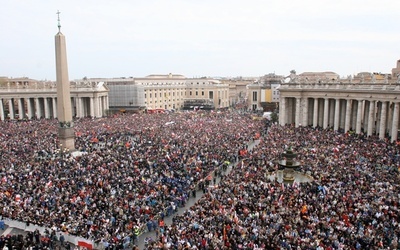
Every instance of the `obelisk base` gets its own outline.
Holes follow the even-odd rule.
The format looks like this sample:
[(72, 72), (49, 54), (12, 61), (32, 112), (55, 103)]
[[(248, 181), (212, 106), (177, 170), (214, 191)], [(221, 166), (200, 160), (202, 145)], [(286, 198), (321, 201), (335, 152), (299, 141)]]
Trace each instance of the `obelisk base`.
[(59, 127), (58, 130), (60, 145), (60, 146), (62, 150), (67, 149), (70, 151), (74, 151), (75, 149), (75, 133), (73, 128), (72, 127), (66, 128)]

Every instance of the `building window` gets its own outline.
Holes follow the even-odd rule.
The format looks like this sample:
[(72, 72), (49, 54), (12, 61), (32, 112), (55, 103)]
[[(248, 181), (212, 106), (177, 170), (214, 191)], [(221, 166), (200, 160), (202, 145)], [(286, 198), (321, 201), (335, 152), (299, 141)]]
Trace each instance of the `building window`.
[(204, 91), (202, 91), (202, 96), (204, 96)]
[(196, 91), (196, 96), (198, 96), (198, 91)]
[(252, 105), (252, 109), (253, 111), (257, 110), (257, 105), (255, 104)]
[(213, 95), (213, 91), (209, 91), (209, 97), (210, 99), (214, 99)]
[(155, 93), (155, 98), (157, 98), (157, 93)]
[(255, 91), (253, 91), (253, 96), (252, 100), (255, 101), (257, 101), (257, 92)]
[(192, 95), (192, 91), (190, 91), (189, 93), (190, 97)]

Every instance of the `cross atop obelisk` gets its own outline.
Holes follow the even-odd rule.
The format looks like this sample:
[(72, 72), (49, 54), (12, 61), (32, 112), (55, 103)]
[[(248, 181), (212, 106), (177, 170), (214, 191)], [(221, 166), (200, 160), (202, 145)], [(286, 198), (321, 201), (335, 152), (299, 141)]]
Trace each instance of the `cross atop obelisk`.
[(70, 89), (70, 85), (68, 75), (66, 47), (65, 37), (60, 31), (61, 26), (60, 21), (59, 11), (57, 11), (58, 19), (58, 28), (59, 30), (55, 37), (56, 66), (57, 98), (57, 115), (59, 123), (59, 127), (58, 131), (60, 144), (60, 149), (62, 150), (66, 149), (71, 150), (75, 150), (75, 138), (73, 126), (72, 111)]
[(58, 10), (57, 9), (57, 13), (56, 13), (58, 17), (58, 29), (60, 33), (61, 24), (60, 23), (60, 13), (62, 13)]

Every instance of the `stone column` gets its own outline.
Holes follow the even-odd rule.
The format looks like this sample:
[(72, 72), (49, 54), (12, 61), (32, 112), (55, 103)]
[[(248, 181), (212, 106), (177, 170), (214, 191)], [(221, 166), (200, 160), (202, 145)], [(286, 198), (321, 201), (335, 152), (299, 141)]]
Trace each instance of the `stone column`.
[(359, 134), (361, 133), (361, 127), (362, 113), (362, 109), (363, 101), (361, 100), (356, 101), (358, 102), (357, 111), (356, 128), (356, 133)]
[(99, 99), (98, 97), (94, 97), (94, 116), (96, 117), (100, 117), (99, 112)]
[(386, 130), (389, 134), (390, 137), (391, 134), (391, 130), (392, 132), (391, 126), (392, 128), (392, 122), (389, 121), (393, 121), (394, 104), (389, 102), (388, 104), (387, 119)]
[(279, 124), (283, 126), (286, 124), (286, 97), (282, 97), (280, 98), (279, 115)]
[(344, 131), (345, 133), (349, 131), (350, 130), (351, 116), (352, 104), (351, 106), (352, 101), (351, 103), (352, 100), (348, 99), (347, 101), (346, 99), (346, 107), (345, 122), (345, 126)]
[(80, 99), (80, 117), (85, 117), (85, 101), (83, 97), (78, 98)]
[(370, 101), (366, 100), (364, 100), (364, 104), (363, 105), (364, 107), (362, 121), (362, 129), (363, 129), (365, 134), (367, 134), (368, 129), (369, 117), (369, 109)]
[(90, 97), (90, 115), (92, 118), (95, 117), (94, 112), (94, 98), (92, 97)]
[(81, 97), (77, 97), (75, 98), (76, 100), (76, 117), (80, 118), (81, 116), (82, 118), (82, 109), (81, 111), (82, 102)]
[(334, 130), (337, 131), (339, 130), (339, 126), (340, 112), (340, 99), (335, 99), (335, 109), (334, 114), (335, 112), (334, 117)]
[(102, 116), (105, 116), (106, 103), (106, 99), (104, 95), (102, 98), (102, 111), (101, 109)]
[(98, 116), (101, 117), (102, 117), (102, 98), (100, 95), (98, 98)]
[(3, 103), (3, 99), (0, 98), (0, 120), (3, 121), (5, 120), (4, 108)]
[(13, 99), (12, 97), (10, 100), (9, 98), (9, 116), (10, 120), (14, 120), (15, 118), (15, 111)]
[(318, 98), (314, 98), (314, 103), (313, 118), (313, 126), (314, 128), (318, 126)]
[(380, 100), (379, 102), (377, 101), (375, 106), (376, 112), (377, 113), (375, 118), (376, 120), (375, 124), (375, 128), (376, 134), (379, 134), (380, 129), (380, 125), (382, 109), (382, 103)]
[(323, 127), (324, 129), (328, 128), (329, 111), (329, 100), (330, 99), (326, 98), (324, 100), (324, 114)]
[(394, 105), (393, 115), (392, 130), (391, 138), (392, 142), (397, 141), (398, 138), (397, 138), (399, 126), (399, 103), (397, 102), (395, 102)]
[(28, 119), (32, 119), (34, 116), (34, 108), (32, 104), (32, 100), (31, 98), (27, 98), (27, 103), (28, 115)]
[(356, 100), (352, 100), (351, 109), (350, 129), (354, 131), (355, 131), (356, 127), (357, 117), (357, 113), (358, 105), (357, 107), (358, 101)]
[(399, 102), (395, 102), (397, 103), (394, 103), (394, 107), (393, 118), (391, 130), (391, 141), (393, 142), (397, 140), (398, 139), (398, 135), (399, 117)]
[(53, 112), (53, 116), (56, 120), (57, 116), (57, 102), (56, 98), (52, 98)]
[(49, 102), (47, 97), (46, 97), (42, 100), (44, 100), (44, 108), (45, 118), (48, 119), (50, 118), (50, 111)]
[(41, 113), (39, 101), (39, 98), (34, 98), (36, 115), (36, 118), (39, 119), (41, 118)]
[(301, 99), (300, 98), (296, 98), (296, 105), (295, 109), (296, 107), (295, 118), (295, 126), (296, 128), (299, 127), (301, 122), (300, 121), (300, 103)]
[(25, 117), (25, 113), (24, 100), (23, 98), (19, 98), (18, 101), (18, 111), (19, 119), (24, 119)]
[(368, 120), (367, 136), (371, 136), (373, 133), (375, 125), (375, 116), (374, 118), (375, 110), (375, 101), (370, 101), (369, 105)]
[(303, 109), (303, 120), (302, 125), (304, 126), (308, 126), (308, 103), (309, 99), (308, 98), (304, 98), (303, 101), (304, 102)]
[(345, 126), (346, 114), (346, 110), (347, 100), (343, 99), (341, 99), (340, 102), (340, 113), (339, 128), (344, 130)]
[(40, 117), (40, 111), (39, 104), (39, 100), (36, 96), (33, 100), (35, 104), (35, 115), (34, 115), (36, 118), (37, 119), (41, 118)]
[(105, 99), (103, 95), (101, 98), (101, 107), (100, 105), (101, 109), (101, 115), (103, 118), (104, 114), (104, 111), (106, 106), (105, 103)]
[(386, 126), (387, 104), (387, 103), (385, 100), (383, 103), (382, 101), (381, 112), (381, 117), (380, 124), (379, 137), (380, 139), (384, 139), (385, 138)]
[(335, 111), (335, 100), (333, 99), (329, 99), (329, 109), (328, 126), (330, 126), (332, 129), (334, 125)]
[(86, 112), (87, 108), (86, 110), (86, 101), (85, 97), (81, 97), (81, 107), (82, 117), (85, 117), (87, 115)]

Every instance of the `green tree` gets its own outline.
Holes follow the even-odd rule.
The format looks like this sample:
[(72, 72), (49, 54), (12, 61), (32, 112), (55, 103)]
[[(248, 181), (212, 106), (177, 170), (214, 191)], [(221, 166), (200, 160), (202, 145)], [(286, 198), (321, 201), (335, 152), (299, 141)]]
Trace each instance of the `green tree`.
[(278, 122), (278, 120), (279, 118), (277, 113), (276, 112), (272, 112), (271, 115), (271, 122), (274, 123)]

